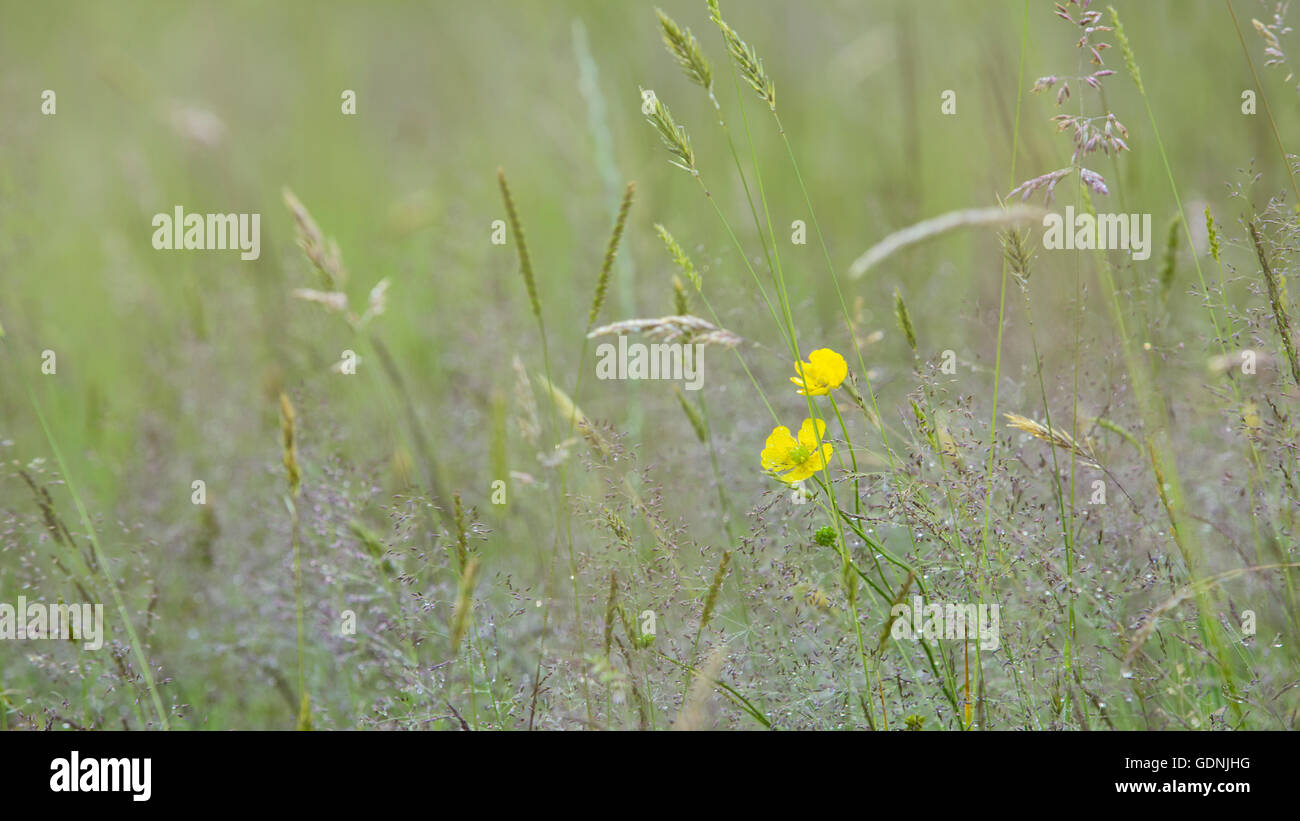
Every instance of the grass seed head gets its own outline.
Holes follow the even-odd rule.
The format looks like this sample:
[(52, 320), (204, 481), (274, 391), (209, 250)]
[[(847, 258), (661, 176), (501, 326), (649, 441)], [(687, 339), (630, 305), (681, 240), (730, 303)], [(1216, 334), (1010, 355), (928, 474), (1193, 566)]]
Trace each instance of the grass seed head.
[(674, 238), (662, 224), (655, 223), (655, 230), (667, 249), (674, 262), (698, 292), (702, 291), (702, 279), (690, 259)]
[(915, 353), (917, 349), (917, 341), (911, 319), (901, 294), (900, 290), (896, 288), (894, 293), (895, 301), (895, 315), (899, 326), (910, 348)]
[[(699, 174), (695, 166), (695, 158), (689, 135), (684, 126), (679, 126), (672, 117), (671, 113), (656, 94), (653, 106), (646, 119), (656, 128), (665, 146), (675, 158), (671, 163), (697, 176)], [(644, 99), (645, 89), (641, 90)]]
[(691, 81), (707, 90), (712, 89), (712, 70), (702, 51), (698, 41), (689, 28), (684, 29), (659, 9), (655, 9), (660, 22), (665, 46)]
[(542, 318), (537, 288), (525, 237), (507, 180), (504, 169), (498, 169), (498, 178), (499, 186), (507, 213), (508, 224), (514, 237), (521, 274), (524, 279), (532, 313), (540, 323)]
[(606, 251), (593, 298), (588, 321), (588, 327), (594, 324), (606, 297), (609, 279), (622, 235), (624, 231), (635, 191), (635, 182), (628, 182)]
[(296, 416), (294, 408), (286, 393), (281, 392), (279, 399), (282, 425), (282, 438), (283, 460), (286, 470), (291, 494), (296, 497), (299, 493), (301, 476), (297, 455), (297, 451), (295, 434)]
[(775, 112), (775, 89), (773, 81), (766, 71), (761, 60), (754, 49), (740, 37), (735, 31), (721, 16), (717, 1), (710, 0), (709, 5), (712, 19), (721, 31), (731, 57), (742, 76), (764, 102)]
[(1010, 413), (1003, 414), (1009, 425), (1053, 446), (1073, 453), (1081, 458), (1094, 467), (1100, 467), (1100, 463), (1091, 449), (1078, 442), (1067, 432), (1058, 428), (1050, 427), (1018, 414)]

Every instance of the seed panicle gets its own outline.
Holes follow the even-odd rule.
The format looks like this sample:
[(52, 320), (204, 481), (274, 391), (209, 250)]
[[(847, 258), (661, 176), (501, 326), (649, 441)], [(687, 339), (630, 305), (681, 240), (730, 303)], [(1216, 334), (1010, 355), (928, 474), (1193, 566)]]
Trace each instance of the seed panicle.
[(712, 89), (712, 70), (702, 51), (698, 41), (688, 27), (684, 29), (660, 9), (655, 9), (662, 29), (664, 43), (669, 52), (673, 55), (684, 72), (692, 82), (708, 90)]
[(624, 231), (635, 191), (635, 182), (628, 182), (607, 247), (598, 279), (588, 320), (588, 327), (593, 325), (602, 307), (606, 297), (610, 276), (617, 253), (619, 244)]
[(524, 279), (531, 310), (537, 320), (541, 323), (542, 317), (537, 288), (525, 237), (504, 170), (499, 168), (498, 173), (499, 186), (507, 213), (508, 224), (514, 237), (521, 273)]

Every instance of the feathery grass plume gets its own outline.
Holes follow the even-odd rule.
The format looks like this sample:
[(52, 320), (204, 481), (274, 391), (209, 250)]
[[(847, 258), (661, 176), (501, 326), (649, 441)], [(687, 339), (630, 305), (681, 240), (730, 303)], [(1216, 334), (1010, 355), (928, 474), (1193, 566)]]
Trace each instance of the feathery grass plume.
[(311, 289), (300, 288), (292, 290), (291, 295), (298, 299), (322, 305), (330, 312), (339, 313), (346, 313), (348, 309), (348, 298), (346, 293), (338, 291), (323, 291)]
[(1028, 281), (1032, 269), (1033, 253), (1029, 246), (1028, 239), (1028, 231), (1021, 231), (1013, 229), (1009, 229), (999, 234), (999, 240), (1003, 250), (1003, 255), (1011, 272), (1021, 281), (1022, 285)]
[(714, 576), (707, 592), (702, 613), (700, 627), (701, 632), (706, 628), (710, 621), (716, 604), (718, 594), (726, 574), (731, 557), (731, 551), (725, 551), (719, 566)]
[(702, 291), (702, 279), (689, 257), (663, 225), (656, 222), (655, 229), (659, 237), (664, 244), (674, 262), (698, 292)]
[(346, 283), (347, 275), (337, 243), (332, 239), (327, 242), (321, 230), (303, 204), (286, 186), (282, 191), (283, 201), (293, 217), (297, 227), (299, 246), (321, 275), (331, 290), (337, 290)]
[(286, 393), (281, 392), (280, 397), (280, 406), (282, 425), (282, 439), (283, 463), (286, 469), (291, 494), (295, 497), (299, 495), (301, 476), (297, 455), (295, 432), (295, 422), (296, 416), (294, 408)]
[(708, 436), (707, 423), (697, 407), (686, 398), (679, 386), (673, 385), (674, 392), (698, 439), (702, 443), (706, 443)]
[(730, 54), (741, 74), (762, 100), (768, 104), (772, 111), (775, 111), (775, 88), (772, 80), (765, 70), (762, 61), (751, 46), (743, 40), (721, 16), (717, 0), (709, 0), (708, 5), (713, 20), (722, 33)]
[(1008, 193), (1008, 197), (1021, 193), (1021, 201), (1026, 200), (1037, 191), (1041, 189), (1045, 191), (1044, 202), (1049, 205), (1053, 200), (1055, 187), (1066, 177), (1074, 172), (1074, 166), (1067, 166), (1029, 179), (1016, 186)]
[(1255, 222), (1251, 220), (1248, 227), (1266, 283), (1268, 295), (1276, 329), (1282, 341), (1290, 365), (1292, 376), (1296, 383), (1300, 385), (1300, 359), (1291, 335), (1289, 316), (1283, 304), (1276, 275), (1269, 261)]
[(386, 311), (387, 303), (387, 293), (390, 286), (390, 281), (388, 277), (383, 277), (375, 284), (368, 293), (366, 310), (358, 321), (363, 325), (373, 318), (381, 315)]
[(1066, 431), (1038, 423), (1031, 419), (1014, 413), (1003, 414), (1009, 425), (1053, 446), (1073, 453), (1093, 467), (1100, 469), (1101, 465), (1095, 454), (1088, 448), (1078, 442)]
[(609, 657), (612, 645), (614, 620), (616, 614), (617, 586), (615, 571), (611, 570), (610, 575), (610, 584), (605, 613), (603, 638), (605, 655)]
[(1251, 22), (1254, 28), (1264, 41), (1268, 48), (1266, 51), (1271, 58), (1275, 56), (1269, 49), (1281, 56), (1281, 43), (1275, 34), (1269, 29), (1267, 25), (1257, 19), (1252, 18)]
[(689, 28), (684, 29), (680, 26), (660, 9), (656, 8), (656, 13), (662, 28), (664, 45), (674, 57), (689, 79), (696, 84), (708, 90), (712, 88), (712, 70), (702, 51), (698, 41)]
[(689, 315), (690, 309), (688, 294), (683, 283), (678, 275), (674, 274), (672, 278), (672, 282), (674, 301), (674, 310), (676, 315)]
[[(695, 158), (689, 136), (684, 126), (677, 125), (668, 109), (652, 91), (654, 103), (651, 111), (646, 118), (657, 130), (665, 146), (676, 159), (671, 164), (698, 176), (698, 171), (695, 166)], [(643, 100), (646, 93), (646, 89), (641, 89)]]
[(734, 347), (745, 341), (741, 337), (725, 329), (719, 328), (706, 320), (692, 315), (683, 315), (646, 319), (629, 319), (592, 329), (587, 335), (588, 339), (606, 335), (622, 335), (630, 333), (643, 333), (649, 337), (667, 342), (684, 341), (701, 344), (715, 344), (725, 347)]
[(1295, 76), (1288, 66), (1288, 57), (1280, 40), (1274, 30), (1280, 33), (1287, 34), (1293, 30), (1285, 23), (1284, 18), (1289, 2), (1280, 2), (1276, 4), (1272, 24), (1266, 24), (1257, 19), (1252, 18), (1251, 22), (1256, 31), (1265, 43), (1265, 66), (1280, 66), (1287, 68), (1288, 72), (1284, 82), (1291, 82)]
[(459, 492), (454, 492), (453, 497), (453, 512), (456, 531), (456, 543), (455, 548), (458, 568), (463, 574), (468, 560), (468, 543), (463, 504)]
[(1125, 60), (1126, 67), (1140, 94), (1145, 97), (1145, 93), (1136, 59), (1118, 14), (1113, 6), (1107, 6), (1114, 26), (1115, 33)]
[(468, 562), (461, 576), (453, 612), (450, 634), (450, 644), (453, 655), (458, 654), (460, 641), (463, 636), (473, 604), (473, 592), (479, 571), (480, 563), (478, 557), (473, 557)]
[(1018, 205), (1007, 208), (997, 206), (954, 211), (921, 222), (892, 233), (869, 249), (851, 264), (849, 270), (850, 278), (857, 279), (883, 260), (904, 248), (963, 227), (994, 226), (1013, 225), (1041, 220), (1047, 210), (1031, 206)]
[(1176, 213), (1169, 223), (1167, 231), (1167, 240), (1159, 277), (1162, 293), (1166, 298), (1172, 285), (1176, 271), (1177, 251), (1178, 251), (1180, 218)]
[(508, 222), (514, 237), (521, 273), (524, 279), (532, 312), (540, 324), (542, 318), (537, 288), (524, 234), (503, 168), (498, 168), (498, 182), (506, 209)]
[(595, 323), (606, 296), (609, 279), (617, 253), (618, 247), (625, 228), (628, 215), (633, 200), (635, 189), (635, 182), (629, 182), (626, 189), (607, 248), (598, 280), (589, 316), (588, 328)]
[(917, 343), (912, 322), (900, 290), (896, 287), (894, 292), (895, 302), (895, 316), (899, 326), (914, 354), (917, 349)]
[(1216, 263), (1220, 263), (1220, 253), (1219, 236), (1216, 228), (1216, 224), (1209, 206), (1207, 205), (1205, 209), (1205, 220), (1208, 238), (1208, 243), (1209, 251)]
[[(1017, 414), (1007, 413), (1004, 415), (1011, 427), (1021, 430), (1040, 440), (1072, 453), (1082, 459), (1084, 464), (1101, 471), (1116, 485), (1130, 503), (1135, 512), (1140, 512), (1140, 507), (1116, 477), (1100, 461), (1090, 443), (1080, 443), (1068, 433), (1060, 429), (1041, 424)], [(1160, 465), (1153, 459), (1153, 465), (1160, 488), (1165, 487)], [(1167, 510), (1169, 506), (1163, 489), (1159, 492)], [(1151, 450), (1149, 446), (1147, 450), (1149, 455)]]

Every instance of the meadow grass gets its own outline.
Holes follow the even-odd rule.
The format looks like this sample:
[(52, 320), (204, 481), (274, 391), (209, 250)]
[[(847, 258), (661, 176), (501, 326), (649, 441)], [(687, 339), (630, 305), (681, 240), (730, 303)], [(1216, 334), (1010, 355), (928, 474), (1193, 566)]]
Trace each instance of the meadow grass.
[[(0, 727), (398, 729), (1293, 729), (1300, 720), (1295, 589), (1300, 369), (1290, 283), (1299, 233), (1294, 163), (1285, 20), (1225, 3), (936, 3), (932, 14), (904, 1), (831, 9), (681, 0), (657, 9), (580, 3), (544, 11), (502, 1), (446, 13), (496, 44), (451, 42), (445, 27), (405, 9), (325, 11), (300, 24), (284, 10), (246, 10), (256, 44), (295, 43), (283, 57), (323, 66), (315, 77), (283, 72), (267, 57), (249, 57), (266, 81), (241, 97), (162, 36), (198, 28), (225, 42), (240, 31), (200, 10), (174, 12), (139, 52), (119, 48), (131, 30), (97, 10), (64, 28), (72, 43), (103, 27), (105, 47), (87, 52), (97, 80), (64, 65), (38, 81), (62, 88), (58, 115), (0, 125), (11, 152), (0, 176), (0, 374), (0, 530), (0, 600), (112, 601), (106, 648), (0, 642)], [(263, 257), (254, 262), (142, 250), (149, 215), (178, 202), (263, 213)], [(700, 345), (706, 364), (701, 391), (673, 382), (599, 379), (591, 348), (616, 338)], [(1148, 213), (1159, 230), (1148, 260), (1122, 249), (1060, 250), (1045, 246), (1042, 217), (1071, 205), (1076, 214)], [(998, 648), (907, 629), (913, 604), (998, 606)], [(15, 84), (31, 84), (44, 36), (25, 12), (0, 37)], [(338, 89), (358, 86), (359, 114), (338, 114)], [(352, 45), (326, 64), (309, 58), (341, 37)], [(1243, 113), (1241, 88), (1257, 91), (1261, 116)], [(48, 181), (86, 180), (79, 199)], [(44, 351), (58, 352), (58, 373), (41, 372)], [(207, 502), (190, 501), (193, 480), (206, 481)]]

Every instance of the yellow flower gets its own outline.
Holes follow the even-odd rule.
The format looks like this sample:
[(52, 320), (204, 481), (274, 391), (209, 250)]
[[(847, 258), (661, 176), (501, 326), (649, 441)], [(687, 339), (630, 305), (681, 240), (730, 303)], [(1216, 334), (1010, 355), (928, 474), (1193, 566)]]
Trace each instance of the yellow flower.
[(796, 393), (817, 396), (826, 394), (840, 386), (848, 375), (847, 363), (841, 355), (830, 349), (812, 350), (808, 362), (795, 363), (795, 370), (800, 375), (790, 380), (800, 388)]
[(782, 481), (789, 483), (799, 482), (811, 476), (825, 466), (833, 452), (832, 444), (819, 442), (825, 431), (825, 422), (821, 420), (805, 419), (801, 427), (797, 441), (786, 426), (777, 426), (768, 438), (760, 457), (763, 469), (780, 475)]

